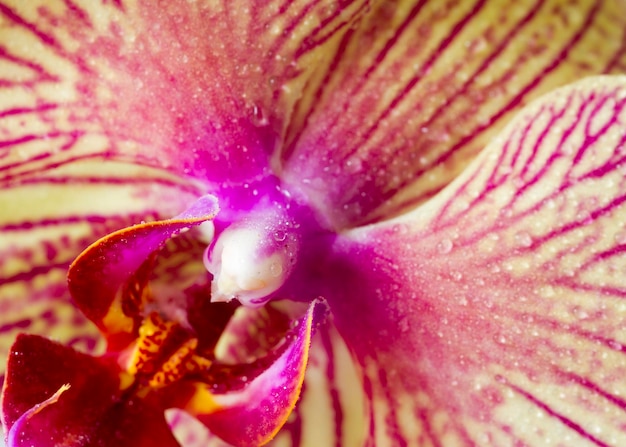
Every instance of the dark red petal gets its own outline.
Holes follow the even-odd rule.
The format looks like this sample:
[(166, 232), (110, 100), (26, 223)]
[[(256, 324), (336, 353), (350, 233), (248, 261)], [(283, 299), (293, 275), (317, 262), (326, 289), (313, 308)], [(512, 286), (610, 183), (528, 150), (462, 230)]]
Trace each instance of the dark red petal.
[[(130, 339), (134, 315), (125, 310), (126, 302), (120, 300), (140, 299), (136, 296), (120, 296), (120, 289), (125, 286), (136, 286), (140, 290), (133, 290), (138, 295), (142, 295), (150, 270), (150, 265), (144, 264), (150, 255), (163, 246), (166, 241), (181, 231), (190, 228), (213, 218), (218, 211), (217, 202), (212, 196), (204, 196), (196, 201), (190, 208), (172, 219), (141, 224), (115, 232), (94, 243), (75, 260), (68, 273), (68, 282), (70, 291), (77, 305), (85, 314), (90, 319), (104, 331), (110, 341), (116, 340), (111, 348), (122, 348)], [(134, 280), (138, 284), (128, 284)]]
[(143, 447), (155, 446), (175, 447), (179, 445), (174, 438), (165, 420), (164, 410), (154, 403), (136, 398), (125, 399), (120, 390), (122, 373), (114, 362), (92, 357), (38, 336), (20, 335), (16, 341), (11, 352), (2, 398), (2, 424), (11, 447), (24, 446), (40, 446), (71, 447), (81, 445), (108, 447), (112, 446)]

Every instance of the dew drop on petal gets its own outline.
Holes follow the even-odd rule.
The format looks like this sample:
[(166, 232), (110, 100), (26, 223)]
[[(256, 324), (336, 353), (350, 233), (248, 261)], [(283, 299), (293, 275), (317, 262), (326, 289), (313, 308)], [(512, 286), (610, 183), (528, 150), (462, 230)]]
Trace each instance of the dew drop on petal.
[(269, 125), (269, 121), (265, 114), (260, 106), (256, 105), (252, 105), (252, 120), (253, 124), (257, 127), (263, 127)]
[(409, 322), (407, 318), (404, 318), (400, 320), (399, 325), (400, 329), (402, 332), (406, 332), (409, 330), (410, 326)]
[(532, 244), (532, 238), (530, 234), (524, 231), (515, 234), (515, 240), (518, 246), (520, 247), (527, 248), (531, 246)]
[(453, 247), (453, 242), (449, 239), (442, 239), (437, 245), (437, 250), (439, 254), (447, 254), (451, 252)]
[(623, 347), (621, 344), (614, 340), (610, 340), (607, 342), (610, 348), (615, 350), (620, 351), (624, 348)]
[(276, 230), (273, 234), (274, 240), (280, 242), (285, 240), (287, 235), (285, 231), (280, 230)]
[(270, 274), (274, 277), (280, 277), (282, 274), (284, 270), (282, 264), (276, 262), (271, 264), (270, 269)]
[(626, 244), (626, 232), (623, 232), (615, 234), (614, 239), (616, 243), (621, 245)]

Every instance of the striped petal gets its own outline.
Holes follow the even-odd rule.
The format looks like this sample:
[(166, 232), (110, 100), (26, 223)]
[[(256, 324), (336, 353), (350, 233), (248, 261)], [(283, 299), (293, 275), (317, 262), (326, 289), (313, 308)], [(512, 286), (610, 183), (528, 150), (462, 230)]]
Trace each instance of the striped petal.
[(431, 197), (452, 180), (526, 103), (553, 88), (593, 74), (624, 72), (626, 67), (626, 10), (622, 1), (578, 1), (566, 4), (558, 0), (540, 1), (528, 0), (505, 6), (496, 0), (449, 1), (398, 0), (377, 3), (358, 27), (347, 35), (334, 59), (334, 65), (320, 86), (313, 105), (305, 104), (301, 119), (306, 122), (303, 132), (293, 132), (283, 155), (284, 176), (294, 189), (300, 189), (336, 229), (375, 221), (404, 212)]
[(334, 286), (339, 292), (329, 301), (338, 327), (362, 363), (372, 400), (370, 445), (444, 446), (558, 445), (609, 446), (626, 445), (626, 351), (624, 298), (626, 294), (626, 76), (594, 77), (548, 95), (524, 109), (465, 172), (434, 199), (397, 220), (348, 232), (337, 245), (343, 257), (333, 270), (342, 272)]
[(73, 148), (82, 147), (89, 157), (140, 161), (216, 182), (250, 180), (268, 169), (268, 159), (305, 83), (311, 82), (315, 70), (323, 71), (343, 31), (362, 14), (365, 1), (324, 2), (309, 0), (289, 3), (242, 0), (227, 3), (174, 1), (155, 3), (142, 0), (122, 2), (96, 2), (80, 5), (59, 0), (23, 2), (16, 0), (5, 0), (0, 4), (4, 33), (1, 56), (5, 62), (2, 117), (14, 125), (3, 146), (30, 156), (50, 147), (59, 147), (77, 156)]
[(361, 372), (351, 355), (349, 349), (332, 323), (329, 322), (318, 330), (312, 341), (310, 355), (301, 397), (296, 408), (285, 426), (271, 445), (278, 447), (290, 446), (309, 447), (327, 446), (344, 447), (361, 447), (366, 437), (367, 423), (367, 395), (362, 386)]
[[(69, 304), (64, 275), (71, 260), (93, 241), (123, 226), (173, 216), (206, 192), (211, 180), (215, 189), (267, 174), (270, 155), (275, 148), (304, 85), (314, 85), (323, 72), (344, 30), (363, 14), (365, 0), (333, 2), (314, 1), (280, 2), (235, 1), (231, 2), (149, 2), (145, 0), (77, 2), (59, 0), (1, 0), (0, 5), (0, 256), (0, 356), (5, 356), (17, 331), (26, 330), (51, 335), (85, 349), (94, 349), (96, 332)], [(58, 299), (52, 310), (49, 299)]]

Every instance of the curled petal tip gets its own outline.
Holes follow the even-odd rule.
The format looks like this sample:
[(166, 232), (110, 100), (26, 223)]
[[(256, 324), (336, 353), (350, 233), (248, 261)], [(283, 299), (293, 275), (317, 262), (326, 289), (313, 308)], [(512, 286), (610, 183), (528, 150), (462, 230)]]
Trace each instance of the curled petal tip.
[(326, 306), (317, 299), (309, 307), (305, 315), (297, 321), (293, 336), (289, 340), (289, 344), (275, 361), (264, 371), (248, 383), (242, 390), (213, 396), (216, 406), (211, 406), (209, 414), (198, 414), (198, 410), (193, 412), (212, 432), (234, 446), (264, 445), (272, 439), (286, 422), (300, 395), (307, 365), (312, 334), (316, 327), (325, 316)]
[(133, 315), (128, 315), (128, 309), (124, 309), (128, 300), (142, 300), (149, 276), (153, 254), (162, 248), (169, 239), (184, 231), (202, 224), (210, 223), (219, 210), (217, 199), (209, 195), (201, 197), (186, 210), (171, 219), (140, 224), (119, 230), (97, 241), (80, 254), (70, 267), (68, 274), (68, 284), (70, 292), (81, 311), (110, 337), (120, 335), (123, 344), (124, 335), (129, 333), (133, 325)]

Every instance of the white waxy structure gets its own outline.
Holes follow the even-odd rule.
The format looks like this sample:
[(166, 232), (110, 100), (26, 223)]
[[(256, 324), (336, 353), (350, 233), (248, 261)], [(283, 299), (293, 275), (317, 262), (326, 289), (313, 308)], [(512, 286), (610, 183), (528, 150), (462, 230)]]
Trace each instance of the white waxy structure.
[(281, 231), (281, 238), (276, 237), (277, 230), (270, 225), (248, 225), (234, 224), (219, 234), (213, 246), (206, 250), (204, 260), (207, 270), (214, 275), (211, 300), (217, 302), (237, 299), (246, 307), (260, 307), (268, 301), (270, 295), (282, 286), (291, 272), (297, 255), (298, 243), (294, 236)]

